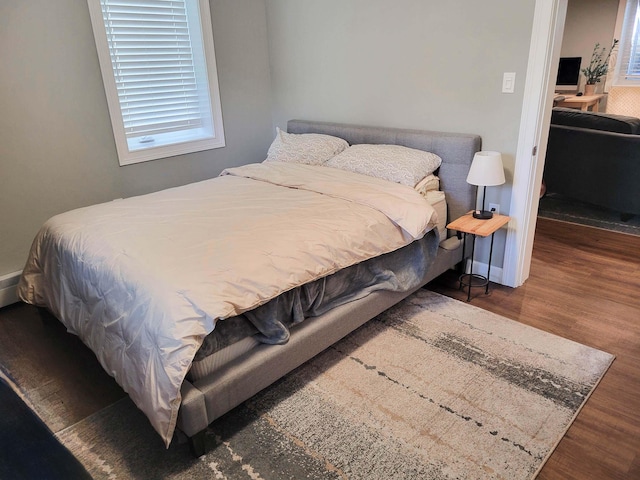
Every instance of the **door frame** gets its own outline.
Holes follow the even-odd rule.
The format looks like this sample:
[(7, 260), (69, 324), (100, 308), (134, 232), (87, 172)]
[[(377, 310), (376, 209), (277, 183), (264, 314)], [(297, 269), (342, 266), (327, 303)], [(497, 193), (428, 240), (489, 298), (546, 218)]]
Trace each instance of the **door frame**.
[(521, 286), (529, 276), (541, 184), (548, 137), (555, 82), (550, 80), (556, 78), (567, 8), (567, 0), (536, 0), (521, 118), (512, 189), (510, 208), (511, 221), (507, 233), (504, 258), (502, 283), (508, 286), (515, 287)]

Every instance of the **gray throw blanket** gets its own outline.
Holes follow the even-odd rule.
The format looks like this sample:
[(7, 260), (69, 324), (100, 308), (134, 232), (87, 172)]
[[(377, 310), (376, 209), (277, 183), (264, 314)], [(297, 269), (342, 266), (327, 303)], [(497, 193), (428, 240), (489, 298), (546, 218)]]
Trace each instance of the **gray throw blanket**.
[(426, 234), (423, 238), (395, 251), (360, 263), (339, 271), (333, 274), (285, 292), (274, 299), (242, 315), (219, 321), (215, 329), (205, 340), (194, 359), (198, 361), (247, 336), (256, 335), (256, 339), (263, 343), (274, 344), (285, 344), (290, 338), (289, 328), (311, 317), (318, 316), (338, 306), (363, 297), (376, 290), (406, 291), (417, 286), (436, 257), (439, 240), (437, 230), (434, 229)]

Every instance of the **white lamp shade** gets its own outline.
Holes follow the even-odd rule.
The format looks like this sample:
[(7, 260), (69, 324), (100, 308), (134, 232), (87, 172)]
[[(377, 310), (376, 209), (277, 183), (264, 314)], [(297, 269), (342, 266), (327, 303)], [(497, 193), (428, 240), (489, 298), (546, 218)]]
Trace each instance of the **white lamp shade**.
[(475, 154), (466, 180), (468, 184), (479, 186), (491, 186), (500, 185), (505, 183), (504, 169), (501, 154), (493, 151), (480, 151)]

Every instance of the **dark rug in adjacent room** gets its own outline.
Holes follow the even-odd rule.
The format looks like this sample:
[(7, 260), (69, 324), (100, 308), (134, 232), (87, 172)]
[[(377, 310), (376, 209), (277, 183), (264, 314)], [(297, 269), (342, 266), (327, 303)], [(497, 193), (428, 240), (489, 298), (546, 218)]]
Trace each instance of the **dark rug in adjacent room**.
[(540, 200), (538, 212), (538, 216), (545, 218), (557, 220), (583, 225), (640, 236), (640, 215), (636, 215), (624, 222), (621, 218), (621, 212), (619, 212), (571, 199), (555, 193), (548, 193)]
[(24, 402), (9, 384), (10, 380), (0, 373), (0, 479), (6, 479), (79, 480), (92, 478), (76, 458), (60, 443), (49, 429), (35, 413)]

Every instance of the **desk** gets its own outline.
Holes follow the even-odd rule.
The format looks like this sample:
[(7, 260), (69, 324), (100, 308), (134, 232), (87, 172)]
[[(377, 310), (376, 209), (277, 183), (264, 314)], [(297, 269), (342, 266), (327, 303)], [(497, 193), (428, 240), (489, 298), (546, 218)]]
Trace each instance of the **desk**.
[[(464, 234), (463, 241), (463, 257), (466, 251), (466, 240), (467, 234), (471, 234), (473, 238), (471, 257), (471, 268), (469, 274), (463, 273), (460, 277), (460, 290), (464, 287), (468, 287), (468, 292), (467, 301), (470, 301), (471, 295), (471, 288), (485, 286), (485, 294), (489, 293), (489, 281), (490, 275), (494, 236), (495, 232), (505, 225), (510, 221), (510, 217), (505, 215), (494, 214), (492, 218), (487, 220), (476, 219), (472, 216), (472, 212), (467, 213), (447, 225), (448, 229), (455, 230)], [(473, 266), (476, 235), (483, 237), (491, 236), (491, 243), (487, 274), (485, 278), (485, 276), (473, 273)], [(466, 258), (463, 258), (463, 267), (465, 262)]]
[(597, 94), (595, 95), (589, 95), (575, 96), (577, 95), (565, 96), (564, 100), (558, 101), (556, 105), (560, 107), (579, 108), (583, 111), (587, 111), (591, 106), (593, 112), (598, 112), (599, 104), (600, 100), (604, 97), (604, 94)]

